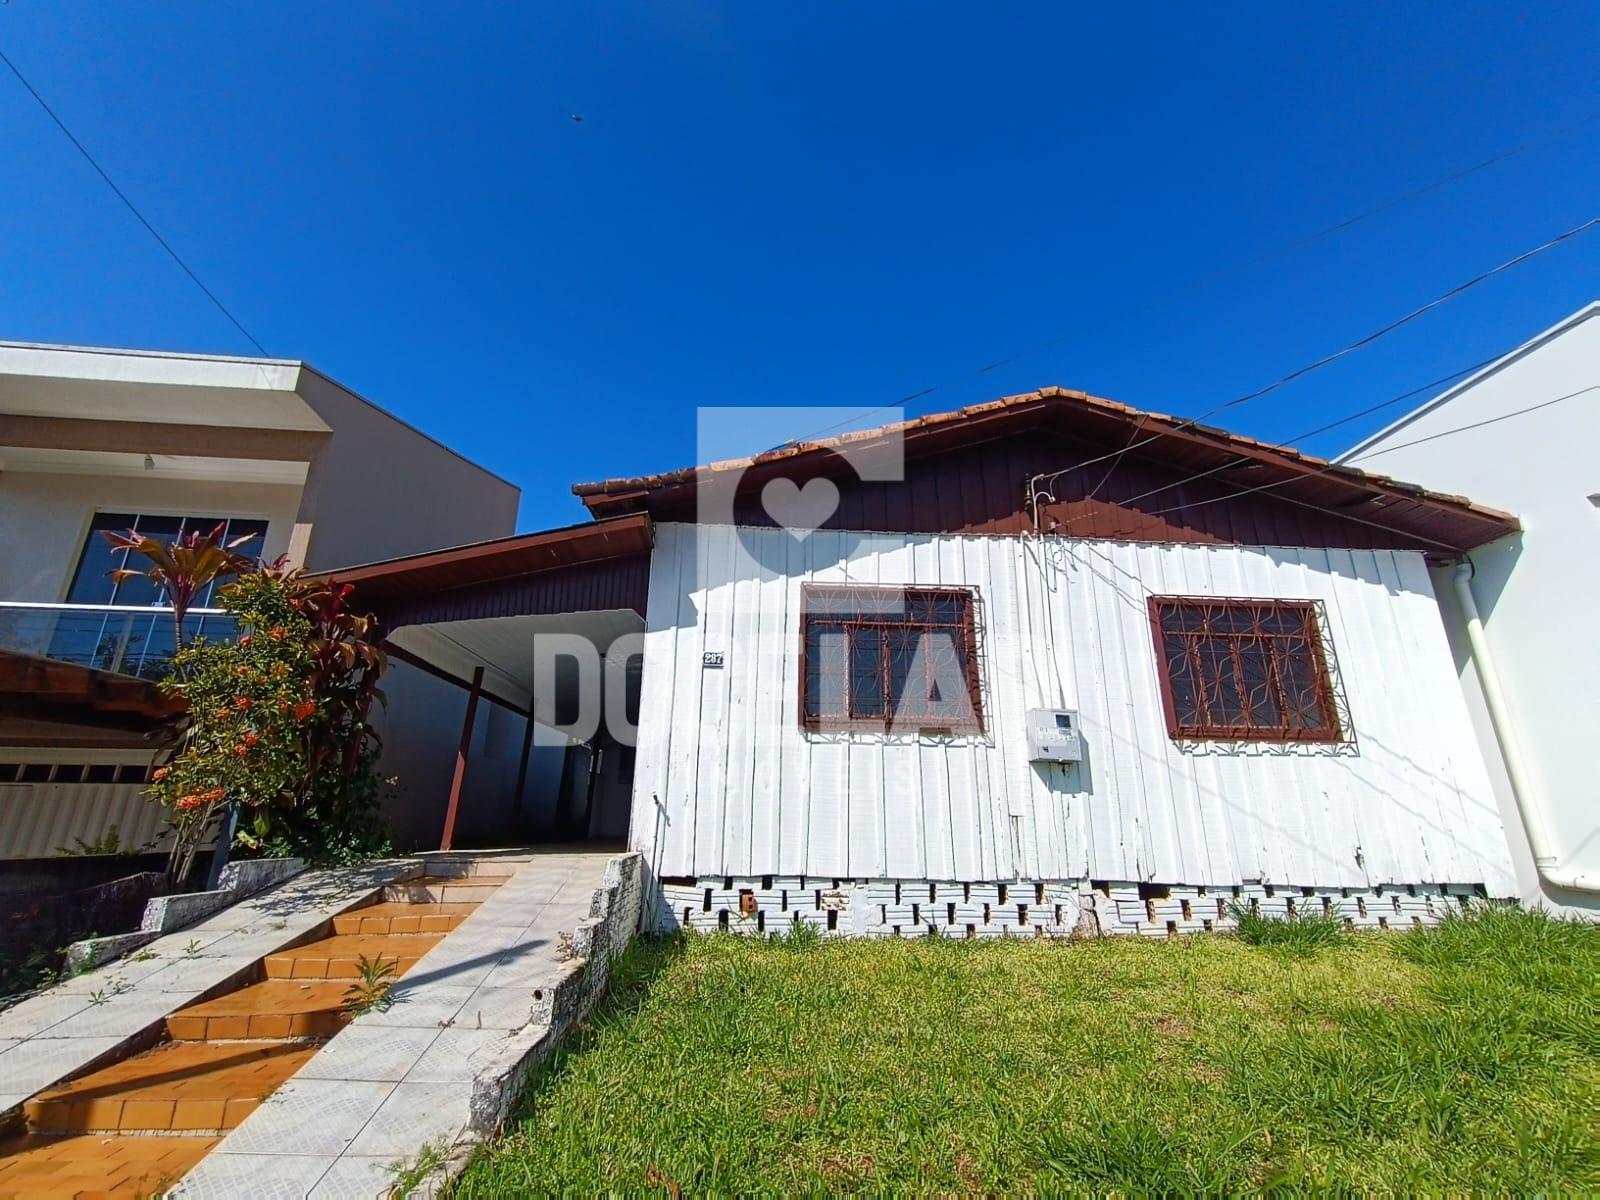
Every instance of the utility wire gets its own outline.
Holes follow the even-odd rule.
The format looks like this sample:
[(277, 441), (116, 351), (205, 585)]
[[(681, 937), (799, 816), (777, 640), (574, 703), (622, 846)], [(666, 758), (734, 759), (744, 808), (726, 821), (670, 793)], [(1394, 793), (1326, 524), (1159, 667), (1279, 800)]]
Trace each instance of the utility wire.
[(22, 73), (12, 60), (0, 49), (0, 58), (22, 85), (100, 177), (179, 267), (216, 307), (263, 356), (270, 357), (267, 351), (210, 289), (201, 280), (176, 251), (134, 204)]
[[(1504, 357), (1503, 353), (1458, 370), (1403, 393), (1287, 439), (1285, 445), (1296, 445), (1308, 438), (1319, 435), (1424, 393), (1431, 392), (1484, 368)], [(1119, 502), (1123, 504), (1131, 504), (1154, 495), (1181, 487), (1255, 460), (1250, 455), (1241, 455), (1219, 465), (1172, 482), (1149, 489)], [(1083, 500), (1090, 500), (1099, 489), (1098, 487)], [(1073, 518), (1069, 516), (1065, 527), (1070, 528)]]
[[(1435, 440), (1530, 413), (1593, 391), (1600, 391), (1600, 384), (1593, 384), (1565, 395), (1482, 421), (1442, 431), (1414, 441), (1393, 446), (1363, 457), (1373, 457), (1377, 454)], [(1146, 514), (1153, 517), (1237, 499), (1244, 496), (1327, 475), (1332, 467), (1340, 463), (1317, 469), (1316, 475), (1299, 475), (1237, 490), (1233, 494), (1175, 505)], [(1276, 499), (1329, 514), (1339, 518), (1351, 520), (1381, 528), (1392, 528), (1345, 512), (1280, 494)], [(1442, 546), (1447, 545), (1414, 532), (1406, 535)], [(1237, 486), (1225, 481), (1218, 481), (1229, 487)]]
[[(1489, 168), (1575, 133), (1600, 117), (1599, 110), (1533, 140), (1525, 142), (1467, 167), (1450, 173), (1352, 216), (1280, 245), (1256, 257), (1198, 278), (1173, 294), (1179, 295), (1270, 261)], [(800, 443), (872, 416), (906, 406), (916, 400), (956, 383), (988, 373), (1023, 358), (1063, 343), (1075, 335), (1073, 330), (1020, 350), (970, 371), (909, 394), (890, 404), (880, 406), (792, 439), (786, 445)]]
[(1051, 482), (1069, 472), (1112, 459), (1119, 459), (1128, 453), (1185, 429), (1192, 428), (1216, 414), (1268, 394), (1316, 370), (1333, 363), (1367, 346), (1476, 286), (1539, 255), (1600, 224), (1600, 217), (1595, 217), (1460, 284), (1432, 300), (1338, 350), (1297, 369), (1260, 388), (1215, 406), (1196, 417), (1187, 419), (1115, 451), (1092, 457), (1054, 472), (1038, 474), (1029, 480), (1029, 495), (1035, 494), (1042, 483)]
[(1600, 391), (1600, 384), (1594, 384), (1562, 396), (1494, 417), (1445, 430), (1407, 442), (1400, 443), (1365, 453), (1354, 459), (1342, 460), (1345, 464), (1361, 461), (1397, 450), (1427, 443), (1445, 437), (1494, 424), (1543, 409), (1593, 391)]

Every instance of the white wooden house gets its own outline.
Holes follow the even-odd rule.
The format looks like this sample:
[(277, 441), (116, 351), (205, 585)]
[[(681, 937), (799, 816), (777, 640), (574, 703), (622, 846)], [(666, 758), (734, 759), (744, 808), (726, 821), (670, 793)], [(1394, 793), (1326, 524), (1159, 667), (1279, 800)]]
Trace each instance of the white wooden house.
[[(654, 925), (778, 932), (801, 920), (848, 935), (1059, 935), (1084, 927), (1159, 935), (1224, 925), (1235, 902), (1275, 912), (1333, 912), (1361, 925), (1409, 926), (1477, 897), (1514, 893), (1505, 833), (1457, 679), (1427, 568), (1517, 529), (1511, 515), (1076, 392), (1051, 390), (694, 470), (575, 487), (595, 518), (590, 524), (369, 567), (348, 577), (387, 614), (393, 642), (486, 697), (560, 723), (561, 697), (544, 696), (524, 646), (542, 631), (604, 633), (608, 684), (637, 698), (637, 738), (612, 727), (594, 736), (599, 774), (622, 787), (611, 821), (645, 857), (655, 884)], [(810, 531), (783, 522), (772, 499), (802, 495), (821, 478), (832, 501)], [(893, 450), (896, 477), (861, 465)]]

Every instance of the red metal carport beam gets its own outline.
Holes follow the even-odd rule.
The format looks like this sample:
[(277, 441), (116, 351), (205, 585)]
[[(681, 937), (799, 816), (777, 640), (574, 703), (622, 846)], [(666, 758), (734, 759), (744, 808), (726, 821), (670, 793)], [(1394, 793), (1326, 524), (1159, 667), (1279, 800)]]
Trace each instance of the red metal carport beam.
[(480, 665), (474, 669), (451, 786), (440, 847), (441, 852), (451, 850), (454, 835), (460, 799), (465, 777), (472, 739), (477, 708), (482, 691), (481, 687), (485, 668)]

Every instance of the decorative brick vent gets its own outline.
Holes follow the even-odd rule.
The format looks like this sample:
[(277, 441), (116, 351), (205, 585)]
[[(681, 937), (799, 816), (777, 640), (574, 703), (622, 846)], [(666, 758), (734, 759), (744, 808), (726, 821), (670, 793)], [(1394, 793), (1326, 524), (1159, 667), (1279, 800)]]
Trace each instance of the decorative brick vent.
[(1065, 937), (1077, 930), (1082, 912), (1082, 895), (1078, 882), (974, 882), (836, 879), (810, 876), (760, 876), (662, 880), (654, 927), (666, 933), (684, 928), (762, 935), (787, 932), (797, 923), (810, 924), (823, 933), (839, 936), (916, 937), (934, 934), (951, 937)]
[(1480, 885), (1380, 885), (1365, 889), (1253, 884), (1215, 887), (1079, 881), (965, 882), (914, 880), (864, 880), (790, 876), (731, 877), (663, 878), (645, 922), (659, 932), (694, 931), (765, 935), (785, 933), (800, 923), (832, 936), (1064, 937), (1079, 934), (1166, 936), (1233, 929), (1232, 905), (1239, 904), (1271, 917), (1332, 916), (1360, 929), (1404, 929), (1435, 922), (1451, 911), (1461, 911), (1486, 894)]
[(1450, 911), (1460, 911), (1485, 893), (1474, 885), (1381, 885), (1366, 889), (1277, 886), (1255, 883), (1229, 887), (1172, 887), (1118, 883), (1098, 883), (1091, 889), (1102, 934), (1134, 934), (1159, 937), (1183, 933), (1233, 929), (1232, 906), (1236, 904), (1259, 911), (1264, 916), (1285, 919), (1297, 916), (1332, 916), (1360, 929), (1404, 929), (1434, 923)]

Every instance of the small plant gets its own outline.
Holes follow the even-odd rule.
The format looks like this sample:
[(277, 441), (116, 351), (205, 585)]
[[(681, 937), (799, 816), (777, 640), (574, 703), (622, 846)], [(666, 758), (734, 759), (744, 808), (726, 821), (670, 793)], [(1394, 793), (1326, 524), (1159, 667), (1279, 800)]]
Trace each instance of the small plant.
[(106, 987), (89, 993), (88, 1002), (91, 1006), (97, 1006), (105, 1004), (112, 998), (131, 990), (131, 986), (119, 977), (110, 981)]
[(187, 959), (198, 958), (201, 945), (199, 939), (192, 939), (186, 943), (183, 952), (183, 957)]
[(358, 978), (345, 992), (342, 1003), (343, 1010), (353, 1018), (365, 1013), (386, 1011), (393, 1002), (389, 994), (396, 979), (399, 960), (385, 961), (381, 956), (375, 960), (361, 954), (357, 964)]
[(773, 934), (771, 939), (775, 942), (791, 949), (802, 950), (813, 948), (821, 942), (822, 935), (817, 926), (811, 923), (796, 919), (786, 932)]
[(1296, 955), (1310, 955), (1321, 949), (1340, 944), (1347, 940), (1347, 932), (1338, 917), (1322, 914), (1302, 915), (1286, 919), (1265, 915), (1246, 905), (1234, 903), (1230, 911), (1236, 925), (1235, 935), (1248, 945), (1279, 950)]
[(401, 1159), (389, 1164), (387, 1168), (394, 1177), (388, 1194), (404, 1198), (415, 1192), (429, 1175), (442, 1165), (446, 1156), (447, 1143), (441, 1138), (426, 1144), (411, 1161)]
[(123, 842), (117, 824), (112, 824), (100, 836), (92, 841), (86, 841), (80, 837), (74, 837), (74, 846), (58, 846), (55, 851), (58, 855), (71, 857), (97, 855), (134, 856), (147, 852), (160, 842), (160, 836), (140, 846)]
[(578, 957), (578, 952), (572, 934), (568, 931), (562, 931), (558, 933), (557, 944), (557, 956), (562, 961), (570, 961)]

